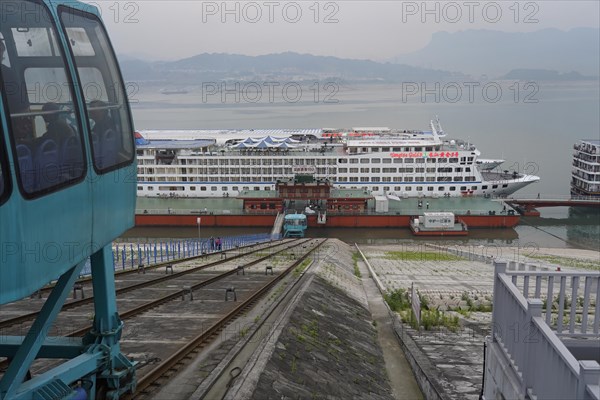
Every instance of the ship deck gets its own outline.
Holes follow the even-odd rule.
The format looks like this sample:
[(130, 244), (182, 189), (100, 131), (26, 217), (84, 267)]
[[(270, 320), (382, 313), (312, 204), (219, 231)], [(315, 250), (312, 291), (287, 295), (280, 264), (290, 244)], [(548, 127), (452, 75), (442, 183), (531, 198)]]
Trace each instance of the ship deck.
[[(388, 213), (375, 212), (375, 199), (368, 200), (367, 210), (361, 215), (399, 215), (416, 216), (421, 215), (425, 212), (452, 212), (456, 215), (486, 216), (491, 214), (502, 215), (513, 208), (500, 201), (479, 197), (455, 197), (443, 198), (411, 198), (396, 200), (389, 200)], [(172, 214), (187, 215), (191, 214), (228, 215), (239, 215), (246, 214), (243, 210), (243, 199), (229, 197), (223, 198), (218, 197), (204, 198), (161, 198), (137, 197), (136, 214)], [(273, 214), (273, 211), (265, 210), (268, 214)], [(417, 205), (422, 202), (422, 208)]]

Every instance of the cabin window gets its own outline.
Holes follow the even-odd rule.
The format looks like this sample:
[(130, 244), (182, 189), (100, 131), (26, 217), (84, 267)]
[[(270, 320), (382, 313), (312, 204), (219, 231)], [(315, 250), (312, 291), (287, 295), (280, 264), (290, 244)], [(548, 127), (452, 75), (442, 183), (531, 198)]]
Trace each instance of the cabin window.
[(442, 186), (440, 186), (439, 188), (438, 186), (438, 191), (440, 191), (440, 192), (445, 190), (446, 189)]
[(417, 186), (416, 189), (416, 191), (423, 191), (423, 187), (421, 186)]
[(473, 186), (470, 188), (474, 191), (478, 190), (478, 187), (477, 186)]
[(126, 100), (127, 95), (113, 51), (103, 26), (97, 17), (91, 14), (61, 6), (59, 13), (64, 26), (64, 33), (68, 39), (80, 79), (81, 89), (86, 103), (88, 118), (90, 126), (90, 137), (94, 166), (97, 172), (104, 173), (132, 163), (134, 154), (133, 133), (130, 113)]
[(414, 178), (412, 177), (405, 177), (404, 180), (406, 182), (413, 182), (414, 180)]
[(414, 159), (412, 158), (405, 158), (404, 161), (404, 163), (414, 163)]
[(504, 188), (508, 187), (508, 184), (503, 184), (502, 187)]
[(467, 189), (467, 187), (465, 186), (461, 186), (460, 189), (462, 191), (466, 191)]
[(425, 163), (425, 159), (423, 158), (416, 158), (415, 161), (415, 163)]
[(407, 186), (405, 189), (405, 191), (408, 191), (406, 192), (411, 191), (412, 191), (412, 187), (411, 186)]
[(367, 164), (369, 163), (369, 159), (365, 158), (361, 158), (363, 159), (360, 159), (360, 163), (363, 164)]
[(451, 186), (449, 189), (449, 191), (456, 191), (456, 187), (455, 186)]
[(369, 168), (361, 168), (360, 171), (362, 173), (369, 173)]
[(392, 163), (392, 159), (390, 158), (384, 158), (383, 160), (382, 158), (382, 163), (386, 164), (390, 164)]
[(432, 192), (433, 190), (434, 192), (434, 187), (430, 186), (426, 188), (428, 189), (427, 190)]
[(2, 64), (0, 90), (8, 110), (13, 157), (16, 164), (16, 173), (21, 191), (26, 198), (34, 198), (81, 181), (85, 174), (84, 149), (81, 137), (82, 130), (73, 94), (73, 87), (62, 49), (58, 44), (56, 29), (49, 13), (43, 4), (20, 0), (14, 0), (11, 8), (23, 11), (3, 14), (0, 29)]
[(379, 158), (373, 158), (372, 160), (371, 158), (371, 163), (381, 163), (381, 159)]
[(482, 188), (482, 190), (484, 190), (488, 189), (488, 186), (487, 185), (483, 185)]
[(8, 173), (6, 154), (4, 148), (4, 139), (3, 132), (0, 125), (0, 136), (2, 139), (0, 142), (0, 204), (4, 203), (4, 201), (8, 198), (9, 188), (8, 186), (10, 181)]

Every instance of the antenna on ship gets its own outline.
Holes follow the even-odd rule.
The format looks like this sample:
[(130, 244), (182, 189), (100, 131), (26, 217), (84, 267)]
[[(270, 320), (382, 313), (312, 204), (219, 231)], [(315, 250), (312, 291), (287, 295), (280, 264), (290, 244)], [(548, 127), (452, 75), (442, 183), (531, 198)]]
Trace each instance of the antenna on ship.
[(445, 136), (444, 132), (442, 127), (438, 116), (436, 114), (436, 121), (438, 134), (441, 136)]

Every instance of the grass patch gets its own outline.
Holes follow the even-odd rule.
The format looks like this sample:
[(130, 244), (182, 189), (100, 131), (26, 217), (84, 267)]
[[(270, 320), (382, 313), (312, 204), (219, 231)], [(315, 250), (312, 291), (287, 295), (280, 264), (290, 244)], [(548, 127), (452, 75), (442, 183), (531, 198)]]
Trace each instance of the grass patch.
[(358, 279), (362, 278), (362, 276), (358, 266), (358, 261), (362, 259), (359, 252), (354, 252), (352, 255), (353, 262), (354, 268), (354, 274)]
[(398, 312), (405, 310), (410, 309), (410, 304), (407, 297), (405, 289), (399, 289), (385, 294), (384, 299), (392, 310)]
[(293, 270), (293, 276), (296, 278), (304, 271), (311, 262), (311, 258), (307, 258), (299, 265)]
[(451, 254), (439, 252), (408, 251), (390, 251), (385, 253), (385, 258), (390, 260), (409, 261), (457, 261), (462, 260), (462, 258)]
[(448, 315), (445, 313), (438, 310), (422, 310), (421, 315), (421, 323), (425, 330), (431, 330), (434, 328), (443, 326), (454, 332), (460, 328), (459, 317), (454, 315)]

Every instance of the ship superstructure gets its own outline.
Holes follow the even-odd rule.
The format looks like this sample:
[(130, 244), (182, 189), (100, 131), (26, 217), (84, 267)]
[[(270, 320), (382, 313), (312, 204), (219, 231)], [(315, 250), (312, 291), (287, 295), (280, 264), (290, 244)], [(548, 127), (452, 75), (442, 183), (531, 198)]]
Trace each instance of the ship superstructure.
[(429, 131), (399, 130), (382, 127), (360, 127), (348, 129), (215, 130), (157, 131), (141, 131), (138, 135), (138, 196), (169, 197), (218, 197), (237, 196), (241, 191), (256, 190), (273, 190), (278, 181), (292, 178), (296, 175), (312, 175), (318, 179), (326, 179), (339, 189), (360, 189), (376, 195), (392, 195), (400, 197), (484, 196), (505, 196), (539, 179), (539, 177), (512, 172), (496, 172), (492, 169), (503, 161), (479, 159), (480, 152), (473, 144), (459, 140), (447, 139), (438, 122), (431, 121)]
[(574, 145), (574, 150), (572, 166), (571, 194), (574, 196), (600, 196), (600, 140), (582, 140)]

